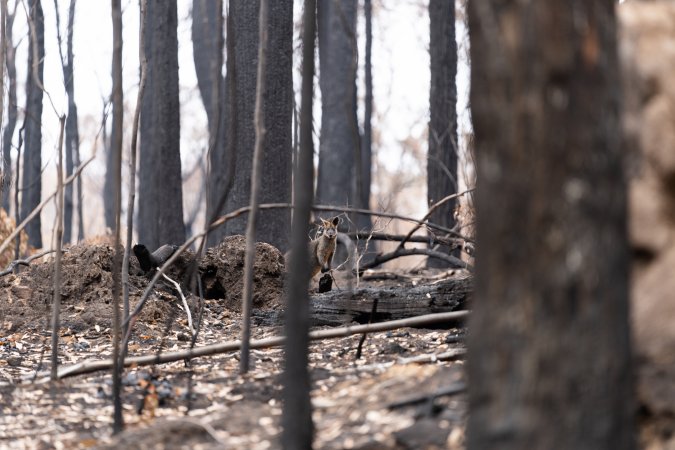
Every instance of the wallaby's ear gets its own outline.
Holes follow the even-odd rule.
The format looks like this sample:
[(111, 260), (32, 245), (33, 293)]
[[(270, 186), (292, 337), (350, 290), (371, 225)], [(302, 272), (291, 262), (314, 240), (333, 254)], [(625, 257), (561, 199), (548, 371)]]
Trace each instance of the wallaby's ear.
[(335, 217), (334, 217), (332, 221), (333, 225), (337, 226), (339, 223), (339, 217), (337, 216)]

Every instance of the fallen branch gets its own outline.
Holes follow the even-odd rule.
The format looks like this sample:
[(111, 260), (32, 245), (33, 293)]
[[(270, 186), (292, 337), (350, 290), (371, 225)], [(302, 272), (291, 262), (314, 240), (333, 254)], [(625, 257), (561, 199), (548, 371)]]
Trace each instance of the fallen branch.
[(439, 361), (443, 361), (460, 359), (466, 356), (467, 352), (465, 348), (457, 348), (442, 353), (421, 355), (416, 356), (407, 358), (400, 358), (397, 362), (400, 364), (418, 364), (431, 363)]
[(464, 382), (456, 382), (451, 385), (441, 388), (429, 394), (424, 394), (414, 395), (388, 404), (387, 409), (394, 409), (432, 401), (439, 397), (454, 395), (464, 392), (467, 386)]
[[(31, 262), (48, 254), (56, 252), (54, 250), (50, 249), (30, 256), (30, 257), (23, 259), (15, 260), (10, 263), (7, 268), (0, 272), (0, 277), (12, 273), (14, 269), (17, 265), (30, 266)], [(66, 250), (62, 250), (65, 252)]]
[(389, 253), (376, 255), (374, 259), (360, 267), (358, 271), (362, 272), (394, 259), (405, 256), (418, 255), (424, 255), (446, 261), (456, 267), (469, 269), (468, 270), (473, 272), (473, 266), (449, 254), (425, 248), (409, 248), (399, 247), (394, 251)]
[[(431, 314), (393, 321), (364, 325), (357, 325), (310, 332), (309, 340), (320, 340), (345, 337), (366, 332), (378, 332), (391, 330), (404, 327), (413, 327), (436, 324), (466, 318), (470, 311), (464, 310), (453, 312)], [(124, 358), (124, 367), (137, 366), (143, 366), (173, 362), (188, 359), (240, 350), (241, 342), (237, 340), (180, 351)], [(58, 379), (110, 369), (113, 363), (112, 359), (94, 361), (86, 361), (60, 369), (57, 376)], [(277, 347), (284, 344), (285, 336), (275, 336), (250, 342), (250, 349)]]

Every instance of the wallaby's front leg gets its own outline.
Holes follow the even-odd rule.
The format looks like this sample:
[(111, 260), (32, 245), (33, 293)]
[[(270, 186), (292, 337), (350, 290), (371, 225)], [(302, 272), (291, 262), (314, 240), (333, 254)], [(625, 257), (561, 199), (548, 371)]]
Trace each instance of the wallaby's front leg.
[(321, 271), (323, 273), (327, 272), (331, 270), (331, 264), (333, 256), (334, 253), (332, 251), (328, 256), (326, 261), (325, 262), (322, 266)]

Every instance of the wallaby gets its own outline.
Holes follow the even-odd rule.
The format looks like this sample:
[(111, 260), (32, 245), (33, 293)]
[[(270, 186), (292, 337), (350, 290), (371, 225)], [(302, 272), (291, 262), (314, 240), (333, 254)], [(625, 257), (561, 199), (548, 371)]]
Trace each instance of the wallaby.
[(332, 261), (336, 247), (336, 240), (338, 233), (337, 226), (339, 222), (339, 218), (337, 216), (330, 220), (321, 219), (323, 230), (322, 234), (317, 238), (311, 241), (309, 245), (310, 255), (310, 262), (311, 270), (310, 278), (314, 277), (320, 271), (324, 273), (330, 270)]

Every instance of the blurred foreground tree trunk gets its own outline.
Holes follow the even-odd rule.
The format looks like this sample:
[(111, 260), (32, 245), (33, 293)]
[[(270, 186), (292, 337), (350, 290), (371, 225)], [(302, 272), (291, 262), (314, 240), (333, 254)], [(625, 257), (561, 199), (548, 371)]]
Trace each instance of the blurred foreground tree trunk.
[(283, 429), (281, 439), (282, 448), (289, 450), (311, 449), (313, 438), (312, 408), (310, 394), (311, 384), (308, 366), (309, 328), (310, 322), (308, 289), (310, 278), (310, 262), (306, 252), (308, 227), (313, 199), (313, 90), (316, 25), (316, 0), (304, 0), (302, 40), (303, 44), (302, 57), (302, 76), (300, 118), (300, 146), (294, 180), (294, 210), (292, 230), (292, 250), (289, 263), (289, 276), (286, 293), (286, 318), (284, 326), (286, 341), (284, 346), (283, 399), (283, 409), (281, 421)]
[(164, 244), (181, 244), (185, 239), (185, 229), (183, 219), (182, 180), (180, 152), (180, 113), (178, 75), (177, 6), (176, 0), (148, 0), (145, 48), (148, 64), (145, 92), (142, 101), (141, 126), (141, 139), (139, 177), (138, 240), (150, 249), (154, 249)]
[(478, 220), (477, 290), (470, 325), (468, 369), (470, 412), (467, 432), (469, 449), (634, 449), (634, 410), (628, 316), (628, 253), (626, 223), (626, 187), (620, 147), (620, 99), (616, 43), (615, 1), (607, 0), (559, 0), (540, 2), (473, 0), (468, 3), (471, 50), (471, 100), (478, 170), (477, 212)]
[[(428, 134), (427, 181), (427, 201), (429, 207), (450, 194), (458, 192), (457, 173), (458, 150), (457, 127), (457, 89), (456, 85), (457, 63), (457, 47), (455, 33), (455, 2), (446, 0), (430, 0), (429, 5), (430, 29), (430, 118)], [(432, 222), (452, 229), (455, 225), (454, 212), (456, 202), (452, 200), (440, 206), (428, 219)], [(427, 267), (448, 267), (448, 263), (436, 258), (427, 258)]]
[[(266, 80), (266, 93), (263, 105), (266, 131), (262, 163), (262, 184), (260, 203), (280, 202), (291, 203), (292, 115), (293, 92), (292, 87), (292, 50), (293, 0), (276, 0), (269, 3), (269, 41)], [(234, 35), (234, 55), (228, 55), (228, 59), (234, 56), (236, 69), (234, 97), (228, 100), (236, 103), (237, 116), (231, 115), (227, 119), (235, 122), (235, 135), (236, 167), (232, 190), (226, 203), (226, 210), (230, 211), (248, 205), (250, 201), (250, 178), (255, 137), (253, 122), (258, 56), (258, 2), (247, 0), (230, 0), (229, 13), (232, 17), (233, 30), (228, 29), (228, 40)], [(290, 228), (290, 210), (286, 209), (260, 211), (257, 236), (260, 241), (268, 242), (284, 251), (288, 248)], [(244, 234), (246, 227), (246, 215), (226, 223), (226, 234)]]
[[(21, 220), (25, 219), (39, 204), (41, 200), (41, 176), (42, 162), (41, 155), (43, 95), (42, 88), (45, 50), (44, 49), (44, 17), (40, 0), (29, 0), (28, 4), (32, 33), (29, 33), (29, 39), (26, 90), (26, 117), (22, 185), (21, 214)], [(29, 245), (38, 248), (42, 248), (41, 225), (40, 213), (28, 223), (26, 229), (29, 239)]]

